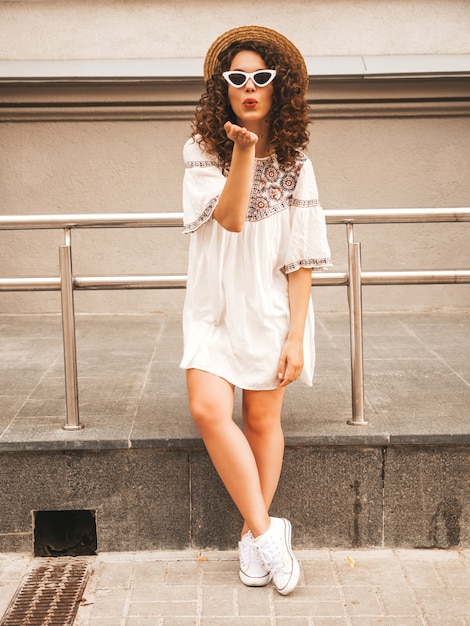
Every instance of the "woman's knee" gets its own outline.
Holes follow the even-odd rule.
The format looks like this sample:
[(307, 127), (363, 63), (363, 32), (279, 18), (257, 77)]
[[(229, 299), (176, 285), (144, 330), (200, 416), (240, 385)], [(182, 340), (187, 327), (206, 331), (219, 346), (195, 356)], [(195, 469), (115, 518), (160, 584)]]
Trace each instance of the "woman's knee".
[(268, 431), (279, 428), (281, 423), (281, 416), (282, 398), (275, 397), (274, 395), (265, 394), (261, 395), (245, 394), (243, 405), (243, 420), (245, 429), (248, 429), (254, 433), (262, 434)]
[(259, 411), (259, 410), (248, 409), (243, 412), (243, 422), (245, 430), (249, 430), (254, 434), (263, 435), (269, 432), (279, 429), (281, 426), (279, 413), (271, 411)]
[(249, 431), (255, 434), (261, 435), (272, 429), (273, 425), (272, 420), (268, 416), (251, 413), (243, 414), (243, 423), (245, 432)]
[(217, 423), (221, 418), (222, 413), (217, 404), (204, 397), (197, 396), (190, 398), (190, 413), (193, 420), (198, 427), (206, 427)]
[(224, 380), (210, 374), (196, 370), (190, 370), (187, 376), (190, 413), (194, 421), (199, 428), (204, 428), (215, 426), (225, 420), (232, 418), (233, 404), (233, 388)]

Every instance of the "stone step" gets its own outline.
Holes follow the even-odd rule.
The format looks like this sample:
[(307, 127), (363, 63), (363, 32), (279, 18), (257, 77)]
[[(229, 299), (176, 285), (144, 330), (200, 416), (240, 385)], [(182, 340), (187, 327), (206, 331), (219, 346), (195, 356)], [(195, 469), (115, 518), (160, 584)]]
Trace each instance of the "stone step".
[[(96, 535), (99, 552), (201, 548), (230, 549), (235, 547), (241, 526), (241, 518), (224, 489), (203, 449), (161, 448), (28, 451), (3, 453), (1, 457), (1, 508), (0, 551), (30, 552), (33, 540), (34, 511), (91, 511), (96, 520)], [(287, 446), (282, 476), (271, 514), (290, 518), (293, 525), (295, 546), (302, 549), (364, 547), (468, 547), (470, 543), (469, 505), (468, 493), (470, 470), (468, 446), (333, 446), (305, 445)], [(72, 545), (78, 544), (73, 535)]]

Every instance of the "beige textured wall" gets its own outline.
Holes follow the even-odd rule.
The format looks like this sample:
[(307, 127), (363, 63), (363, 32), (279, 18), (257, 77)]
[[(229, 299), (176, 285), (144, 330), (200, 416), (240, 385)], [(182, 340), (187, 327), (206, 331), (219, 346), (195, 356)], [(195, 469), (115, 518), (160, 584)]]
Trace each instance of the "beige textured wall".
[[(77, 122), (10, 124), (0, 125), (0, 140), (4, 163), (0, 176), (0, 196), (3, 200), (3, 210), (13, 214), (102, 213), (170, 211), (181, 211), (181, 186), (183, 174), (182, 146), (189, 134), (189, 122)], [(75, 275), (99, 275), (186, 273), (187, 239), (178, 229), (108, 229), (75, 232), (72, 239)], [(57, 275), (58, 247), (62, 242), (61, 231), (0, 232), (0, 266), (2, 275)], [(145, 312), (180, 307), (183, 294), (177, 291), (158, 291), (76, 293), (77, 311)], [(19, 310), (40, 311), (57, 311), (58, 294), (4, 294), (0, 298), (0, 313)]]
[[(188, 122), (134, 122), (75, 122), (8, 124), (1, 125), (2, 152), (4, 163), (0, 176), (0, 189), (3, 211), (22, 214), (37, 213), (127, 212), (181, 210), (182, 145), (188, 134)], [(326, 208), (468, 206), (470, 202), (468, 179), (470, 156), (468, 144), (469, 118), (399, 118), (392, 119), (320, 120), (313, 125), (310, 152), (315, 165), (322, 202)], [(73, 238), (74, 270), (77, 275), (160, 273), (185, 273), (188, 238), (177, 229), (129, 230), (89, 230), (75, 233)], [(469, 267), (469, 224), (356, 226), (358, 240), (363, 241), (363, 269), (420, 269)], [(57, 249), (61, 242), (61, 233), (37, 231), (29, 233), (0, 232), (0, 265), (2, 275), (57, 275)], [(366, 310), (383, 310), (443, 307), (457, 308), (470, 306), (468, 285), (418, 287), (368, 287), (363, 291)], [(77, 311), (143, 312), (180, 307), (183, 293), (176, 291), (133, 291), (129, 292), (89, 292), (77, 294)], [(2, 294), (0, 299), (0, 312), (31, 311), (57, 311), (58, 294)], [(317, 308), (323, 310), (344, 310), (347, 306), (345, 288), (317, 288)], [(336, 271), (345, 270), (345, 229), (341, 226), (329, 227)]]
[(468, 34), (470, 30), (470, 14), (468, 0), (293, 0), (276, 2), (263, 0), (237, 0), (236, 4), (217, 0), (116, 1), (88, 0), (46, 1), (30, 1), (0, 2), (0, 58), (21, 59), (116, 58), (162, 58), (203, 56), (209, 45), (216, 36), (230, 27), (251, 23), (260, 24), (280, 30), (297, 43), (305, 55), (428, 54), (468, 53)]
[[(469, 142), (470, 122), (468, 118), (406, 118), (335, 120), (320, 120), (313, 125), (311, 150), (323, 203), (326, 208), (435, 207), (470, 206), (470, 147)], [(355, 239), (362, 242), (362, 262), (364, 270), (458, 269), (470, 268), (470, 223), (446, 224), (361, 225), (355, 227)], [(436, 308), (468, 308), (470, 304), (470, 289), (468, 285), (434, 285), (430, 286), (407, 286), (363, 287), (364, 309), (368, 311), (431, 309)], [(335, 270), (347, 269), (344, 226), (333, 226), (328, 230), (334, 249)], [(318, 307), (347, 308), (345, 289), (337, 288), (320, 288)]]
[[(212, 0), (197, 3), (175, 0), (163, 2), (79, 1), (56, 2), (30, 1), (0, 2), (0, 59), (151, 58), (202, 57), (211, 41), (224, 29), (244, 23), (261, 23), (280, 30), (295, 41), (306, 55), (452, 54), (469, 53), (470, 12), (468, 0), (325, 0), (270, 3), (239, 0), (235, 19), (233, 5)], [(0, 212), (13, 214), (87, 212), (179, 211), (183, 170), (181, 148), (189, 133), (189, 120), (169, 121), (86, 121), (7, 122), (0, 124)], [(469, 117), (425, 117), (393, 117), (334, 119), (323, 118), (313, 124), (310, 151), (315, 166), (323, 205), (327, 208), (470, 206)], [(73, 234), (74, 270), (77, 275), (136, 273), (185, 273), (188, 239), (177, 230), (91, 230)], [(469, 224), (358, 227), (356, 238), (363, 241), (363, 269), (469, 268)], [(37, 231), (32, 233), (0, 232), (0, 276), (58, 275), (58, 247), (62, 242), (61, 232)], [(470, 308), (469, 285), (419, 287), (365, 287), (363, 300), (366, 310)], [(77, 312), (120, 312), (179, 311), (185, 291), (77, 292)], [(0, 312), (58, 312), (58, 293), (1, 293)], [(313, 290), (318, 310), (347, 310), (346, 289), (325, 287)], [(345, 229), (331, 226), (330, 237), (336, 271), (345, 269)]]

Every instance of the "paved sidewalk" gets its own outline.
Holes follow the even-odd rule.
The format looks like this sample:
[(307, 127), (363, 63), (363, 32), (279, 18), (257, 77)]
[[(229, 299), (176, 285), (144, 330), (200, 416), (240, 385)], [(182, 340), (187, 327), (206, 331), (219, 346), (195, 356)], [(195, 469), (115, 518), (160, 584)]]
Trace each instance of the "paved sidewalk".
[[(380, 626), (470, 626), (470, 551), (402, 550), (387, 550), (341, 551), (297, 551), (301, 566), (301, 580), (295, 591), (288, 597), (281, 597), (271, 585), (261, 589), (245, 588), (238, 580), (237, 552), (164, 552), (108, 553), (89, 558), (91, 574), (74, 626)], [(17, 554), (0, 554), (0, 616), (4, 611), (19, 582), (37, 561), (27, 555)]]

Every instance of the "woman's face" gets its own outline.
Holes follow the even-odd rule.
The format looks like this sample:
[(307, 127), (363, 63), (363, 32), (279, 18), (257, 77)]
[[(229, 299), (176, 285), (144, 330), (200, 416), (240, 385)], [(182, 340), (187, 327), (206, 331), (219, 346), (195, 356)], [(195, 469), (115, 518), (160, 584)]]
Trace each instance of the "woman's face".
[[(228, 85), (228, 95), (231, 106), (237, 119), (237, 123), (248, 128), (254, 124), (258, 124), (267, 120), (271, 109), (273, 92), (273, 84), (271, 83), (264, 87), (258, 87), (250, 77), (244, 87), (238, 88)], [(267, 67), (263, 59), (258, 53), (248, 50), (243, 50), (235, 55), (230, 66), (230, 70), (240, 70), (251, 73), (261, 69), (275, 69)]]

